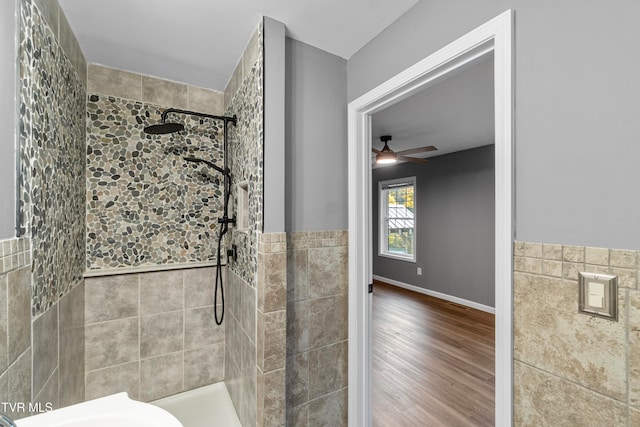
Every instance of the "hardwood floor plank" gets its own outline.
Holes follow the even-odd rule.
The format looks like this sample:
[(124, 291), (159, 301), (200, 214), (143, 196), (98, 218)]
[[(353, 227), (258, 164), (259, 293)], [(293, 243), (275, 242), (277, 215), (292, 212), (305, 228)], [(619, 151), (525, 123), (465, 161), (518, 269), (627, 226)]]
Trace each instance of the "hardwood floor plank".
[(373, 425), (377, 427), (422, 426), (492, 426), (494, 422), (495, 379), (494, 374), (495, 346), (494, 341), (495, 315), (376, 281), (374, 285), (372, 325)]

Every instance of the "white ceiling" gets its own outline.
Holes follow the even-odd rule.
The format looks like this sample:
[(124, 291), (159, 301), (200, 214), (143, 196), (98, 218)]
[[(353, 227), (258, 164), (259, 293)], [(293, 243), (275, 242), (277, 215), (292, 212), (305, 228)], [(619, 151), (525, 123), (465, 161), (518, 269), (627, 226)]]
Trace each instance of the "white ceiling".
[[(263, 16), (268, 16), (285, 24), (288, 36), (347, 59), (420, 0), (226, 0), (58, 0), (88, 61), (112, 67), (217, 90), (224, 89), (247, 43)], [(439, 150), (414, 157), (431, 157), (494, 143), (493, 90), (493, 61), (488, 58), (441, 81), (417, 94), (372, 116), (372, 146), (381, 149), (380, 135), (392, 135), (391, 148), (396, 151), (430, 145), (436, 146)]]
[(253, 32), (264, 15), (286, 24), (287, 36), (347, 59), (419, 1), (416, 0), (186, 0), (59, 0), (62, 7), (88, 61), (116, 68), (218, 90), (223, 90)]
[(426, 158), (487, 145), (494, 143), (494, 106), (493, 55), (487, 55), (483, 60), (394, 105), (373, 115), (372, 120), (372, 147), (380, 149), (384, 146), (380, 141), (380, 135), (391, 135), (393, 139), (388, 145), (392, 150), (397, 151), (426, 146), (433, 145), (439, 150), (412, 156)]

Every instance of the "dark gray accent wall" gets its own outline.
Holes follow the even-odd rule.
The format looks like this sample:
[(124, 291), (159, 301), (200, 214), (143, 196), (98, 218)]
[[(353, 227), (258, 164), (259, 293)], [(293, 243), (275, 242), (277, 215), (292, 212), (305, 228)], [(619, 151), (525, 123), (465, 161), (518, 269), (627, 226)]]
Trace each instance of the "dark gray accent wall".
[(284, 167), (286, 171), (286, 202), (285, 231), (314, 231), (346, 229), (348, 225), (347, 210), (347, 90), (346, 60), (301, 42), (286, 38), (286, 155)]
[(16, 76), (15, 71), (17, 62), (16, 49), (16, 2), (12, 0), (6, 0), (0, 3), (0, 203), (0, 240), (15, 236), (15, 214), (16, 198), (15, 175), (16, 168), (15, 151), (16, 128), (15, 124), (16, 110)]
[(282, 166), (285, 158), (285, 28), (284, 24), (265, 16), (264, 24), (264, 149), (264, 233), (283, 232), (285, 228), (285, 194), (283, 190), (285, 183), (285, 170)]
[(571, 0), (561, 1), (489, 0), (480, 2), (469, 0), (431, 0), (420, 2), (348, 60), (349, 100), (353, 100), (442, 47), (509, 8), (515, 11), (515, 99), (516, 109), (515, 136), (515, 166), (516, 240), (631, 249), (640, 248), (640, 228), (637, 223), (640, 202), (633, 189), (640, 180), (640, 169), (637, 165), (640, 158), (638, 103), (640, 96), (640, 55), (628, 47), (631, 40), (640, 40), (640, 2), (631, 0), (593, 1)]
[[(425, 165), (407, 163), (376, 169), (372, 171), (373, 274), (493, 307), (495, 283), (494, 278), (494, 219), (495, 215), (494, 156), (494, 146), (491, 145), (432, 158)], [(416, 176), (416, 263), (378, 256), (379, 218), (378, 181)], [(422, 267), (422, 276), (417, 276), (417, 267)]]

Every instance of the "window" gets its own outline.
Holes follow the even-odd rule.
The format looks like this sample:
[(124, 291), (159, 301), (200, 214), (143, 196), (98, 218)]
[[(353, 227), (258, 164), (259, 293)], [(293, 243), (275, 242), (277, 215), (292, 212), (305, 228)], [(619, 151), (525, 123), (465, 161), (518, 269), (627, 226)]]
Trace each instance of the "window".
[(379, 221), (380, 225), (379, 240), (379, 255), (394, 258), (415, 262), (415, 177), (406, 178), (379, 182), (379, 194), (380, 210)]

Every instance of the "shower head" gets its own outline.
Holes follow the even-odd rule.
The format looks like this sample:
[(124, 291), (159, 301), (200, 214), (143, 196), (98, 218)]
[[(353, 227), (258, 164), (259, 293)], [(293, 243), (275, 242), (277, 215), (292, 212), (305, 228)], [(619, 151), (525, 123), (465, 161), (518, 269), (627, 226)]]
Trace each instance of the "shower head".
[(164, 134), (168, 134), (178, 132), (184, 130), (184, 125), (179, 123), (159, 123), (161, 124), (156, 124), (148, 126), (144, 128), (144, 132), (148, 134), (160, 135)]
[(161, 123), (148, 126), (144, 128), (144, 132), (148, 134), (167, 134), (181, 131), (185, 128), (183, 124), (177, 123), (166, 122), (167, 116), (170, 113), (175, 113), (191, 115), (205, 118), (209, 118), (219, 120), (223, 120), (225, 123), (225, 130), (227, 122), (230, 122), (236, 126), (237, 120), (235, 114), (233, 117), (223, 116), (219, 116), (192, 111), (173, 108), (168, 108), (161, 113)]

